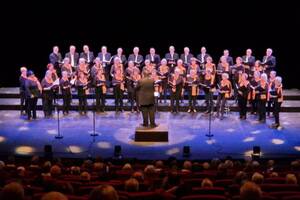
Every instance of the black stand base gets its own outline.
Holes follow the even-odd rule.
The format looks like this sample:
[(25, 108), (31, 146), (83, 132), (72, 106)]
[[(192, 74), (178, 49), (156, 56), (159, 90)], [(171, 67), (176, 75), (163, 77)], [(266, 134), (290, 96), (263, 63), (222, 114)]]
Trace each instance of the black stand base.
[(55, 136), (55, 139), (63, 139), (63, 136), (61, 135), (57, 135), (59, 136)]
[(207, 134), (204, 136), (209, 137), (213, 137), (215, 135), (211, 134)]

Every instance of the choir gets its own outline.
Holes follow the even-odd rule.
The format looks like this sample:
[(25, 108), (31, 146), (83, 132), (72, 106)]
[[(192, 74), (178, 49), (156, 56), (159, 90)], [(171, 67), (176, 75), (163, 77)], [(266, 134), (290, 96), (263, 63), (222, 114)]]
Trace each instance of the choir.
[[(283, 100), (282, 87), (282, 78), (276, 75), (276, 59), (272, 54), (272, 49), (267, 49), (261, 61), (256, 59), (252, 54), (252, 50), (248, 48), (242, 57), (238, 57), (234, 60), (229, 54), (229, 50), (225, 49), (217, 64), (206, 51), (206, 47), (202, 47), (200, 52), (196, 57), (191, 53), (189, 48), (185, 47), (182, 54), (176, 53), (174, 45), (169, 47), (169, 52), (162, 58), (156, 52), (154, 48), (150, 48), (149, 53), (145, 57), (139, 53), (139, 47), (134, 47), (127, 60), (122, 48), (118, 48), (115, 55), (109, 53), (107, 47), (103, 46), (97, 56), (89, 49), (88, 45), (83, 45), (83, 50), (79, 55), (75, 46), (71, 45), (68, 53), (62, 58), (58, 45), (53, 47), (53, 51), (49, 56), (49, 62), (45, 76), (40, 83), (32, 71), (27, 71), (26, 67), (21, 68), (20, 82), (21, 114), (25, 111), (29, 119), (36, 118), (36, 105), (38, 97), (42, 96), (43, 108), (45, 117), (51, 117), (55, 101), (59, 92), (63, 100), (63, 114), (68, 115), (72, 99), (72, 89), (76, 88), (79, 100), (79, 114), (87, 114), (87, 94), (95, 93), (95, 108), (97, 112), (105, 112), (106, 92), (112, 88), (115, 99), (115, 109), (118, 113), (123, 111), (123, 104), (124, 92), (127, 92), (128, 100), (132, 112), (139, 112), (138, 92), (136, 87), (144, 69), (148, 70), (155, 82), (156, 104), (165, 102), (169, 93), (170, 99), (170, 111), (175, 113), (179, 112), (182, 100), (188, 95), (188, 113), (197, 112), (197, 98), (201, 91), (205, 93), (206, 114), (216, 111), (216, 116), (223, 120), (227, 100), (232, 97), (237, 101), (239, 109), (240, 119), (245, 120), (247, 116), (247, 104), (251, 104), (251, 114), (257, 114), (259, 122), (264, 123), (267, 115), (272, 111), (276, 122), (271, 126), (275, 128), (280, 127), (279, 118), (280, 107)], [(215, 109), (213, 96), (217, 92), (217, 99)]]

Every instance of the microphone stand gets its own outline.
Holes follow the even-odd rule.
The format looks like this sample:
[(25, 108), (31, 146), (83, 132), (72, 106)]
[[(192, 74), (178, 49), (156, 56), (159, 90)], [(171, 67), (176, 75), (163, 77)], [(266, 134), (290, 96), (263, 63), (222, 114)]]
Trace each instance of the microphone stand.
[(93, 129), (91, 134), (89, 135), (93, 137), (93, 142), (95, 142), (95, 137), (99, 135), (96, 131), (96, 126), (95, 128), (96, 124), (96, 112), (95, 114), (96, 110), (96, 106), (95, 102), (96, 94), (96, 87), (95, 90), (93, 100)]
[(57, 98), (57, 94), (55, 92), (54, 94), (54, 102), (56, 110), (57, 116), (57, 136), (56, 134), (55, 139), (63, 139), (63, 135), (61, 135), (60, 128), (60, 117), (58, 103), (56, 96)]
[[(209, 92), (209, 100), (210, 106), (209, 110), (210, 108), (209, 117), (208, 132), (209, 133), (205, 135), (210, 139), (214, 136), (211, 132), (211, 123), (212, 119), (213, 105), (213, 93), (210, 91)], [(210, 89), (211, 89), (210, 87), (209, 91)]]

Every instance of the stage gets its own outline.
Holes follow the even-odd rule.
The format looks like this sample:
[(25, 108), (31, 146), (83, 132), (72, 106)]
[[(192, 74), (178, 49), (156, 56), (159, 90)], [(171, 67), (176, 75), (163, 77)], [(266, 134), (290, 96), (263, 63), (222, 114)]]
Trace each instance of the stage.
[[(203, 116), (204, 105), (203, 94), (199, 95), (197, 108), (200, 112), (192, 114), (185, 112), (174, 114), (165, 111), (169, 110), (169, 100), (165, 103), (159, 103), (156, 122), (169, 128), (168, 142), (134, 142), (135, 129), (142, 121), (141, 114), (129, 112), (129, 107), (125, 102), (125, 113), (114, 113), (114, 100), (110, 91), (107, 96), (107, 112), (102, 114), (95, 114), (96, 130), (100, 135), (94, 138), (89, 135), (93, 132), (93, 101), (89, 95), (88, 104), (89, 111), (87, 116), (80, 116), (77, 111), (78, 107), (77, 95), (73, 92), (72, 110), (69, 116), (63, 116), (60, 111), (60, 128), (63, 139), (55, 139), (57, 132), (57, 118), (56, 113), (52, 119), (44, 119), (40, 98), (38, 102), (38, 120), (28, 122), (25, 117), (20, 117), (18, 88), (0, 88), (0, 155), (10, 154), (31, 155), (36, 154), (43, 155), (45, 145), (52, 145), (54, 156), (65, 157), (83, 157), (100, 155), (107, 158), (113, 156), (115, 145), (121, 145), (123, 157), (146, 159), (162, 159), (171, 156), (182, 158), (182, 150), (184, 146), (190, 146), (192, 159), (210, 159), (216, 157), (224, 157), (228, 155), (237, 158), (242, 158), (246, 155), (250, 155), (253, 146), (260, 146), (264, 157), (285, 157), (300, 156), (300, 90), (284, 90), (285, 100), (282, 106), (281, 120), (282, 130), (271, 129), (267, 126), (273, 122), (274, 118), (268, 118), (266, 124), (255, 124), (256, 117), (250, 114), (246, 121), (238, 120), (237, 105), (231, 99), (228, 104), (230, 110), (223, 121), (212, 117), (211, 133), (215, 136), (209, 138), (205, 136), (208, 132), (208, 116)], [(186, 111), (188, 101), (184, 100), (180, 111)], [(57, 103), (62, 104), (61, 98)]]
[(234, 158), (241, 158), (251, 154), (252, 147), (257, 145), (261, 147), (262, 153), (264, 157), (285, 157), (300, 156), (300, 113), (281, 113), (281, 120), (284, 128), (281, 130), (270, 129), (268, 126), (274, 119), (268, 119), (266, 124), (256, 124), (253, 116), (250, 115), (246, 121), (240, 121), (236, 112), (230, 112), (222, 121), (215, 118), (212, 119), (211, 133), (214, 135), (211, 139), (205, 136), (208, 132), (208, 118), (201, 113), (193, 114), (182, 112), (175, 115), (168, 112), (158, 112), (156, 116), (158, 124), (166, 124), (169, 128), (169, 142), (134, 142), (134, 134), (136, 126), (141, 122), (141, 117), (139, 114), (128, 112), (119, 113), (111, 112), (96, 115), (96, 130), (100, 135), (94, 138), (89, 134), (93, 132), (93, 113), (89, 111), (87, 116), (80, 116), (77, 112), (72, 111), (69, 116), (62, 116), (60, 122), (60, 129), (64, 139), (54, 139), (57, 134), (57, 121), (56, 117), (49, 119), (44, 119), (42, 111), (38, 111), (38, 120), (28, 122), (24, 118), (19, 116), (19, 111), (0, 111), (0, 149), (1, 155), (13, 154), (24, 155), (31, 155), (35, 154), (42, 155), (46, 144), (52, 145), (54, 156), (83, 158), (100, 155), (105, 158), (113, 156), (114, 149), (114, 145), (121, 145), (123, 156), (128, 158), (149, 159), (162, 159), (171, 156), (175, 156), (182, 159), (182, 150), (184, 146), (190, 146), (191, 150), (191, 159), (210, 159), (216, 157), (223, 158), (228, 155)]

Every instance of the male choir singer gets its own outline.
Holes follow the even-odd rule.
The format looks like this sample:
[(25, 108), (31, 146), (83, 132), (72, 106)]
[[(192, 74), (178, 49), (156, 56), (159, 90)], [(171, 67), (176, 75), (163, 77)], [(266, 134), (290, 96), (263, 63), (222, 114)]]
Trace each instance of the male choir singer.
[(150, 127), (153, 128), (157, 126), (155, 123), (155, 109), (154, 105), (155, 103), (154, 90), (155, 92), (154, 85), (154, 81), (151, 77), (151, 72), (147, 71), (149, 70), (144, 70), (143, 73), (143, 77), (140, 81), (139, 79), (136, 89), (138, 91), (140, 108), (142, 112), (143, 119), (143, 123), (142, 126), (147, 127), (149, 124), (149, 119), (150, 121)]

